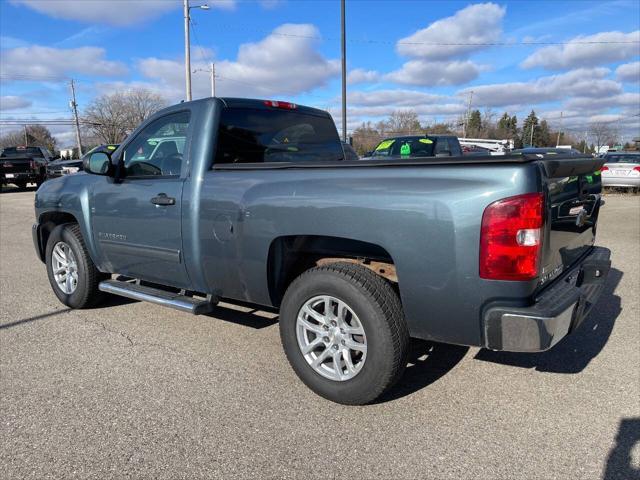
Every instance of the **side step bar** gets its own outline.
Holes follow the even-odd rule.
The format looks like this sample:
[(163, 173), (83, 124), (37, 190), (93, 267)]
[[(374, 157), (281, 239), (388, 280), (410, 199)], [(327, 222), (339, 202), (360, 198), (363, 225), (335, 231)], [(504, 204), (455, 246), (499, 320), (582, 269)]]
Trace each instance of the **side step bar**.
[(188, 296), (134, 283), (116, 280), (106, 280), (99, 283), (99, 290), (105, 292), (141, 301), (145, 301), (161, 305), (197, 315), (211, 312), (216, 303), (215, 298), (198, 299)]

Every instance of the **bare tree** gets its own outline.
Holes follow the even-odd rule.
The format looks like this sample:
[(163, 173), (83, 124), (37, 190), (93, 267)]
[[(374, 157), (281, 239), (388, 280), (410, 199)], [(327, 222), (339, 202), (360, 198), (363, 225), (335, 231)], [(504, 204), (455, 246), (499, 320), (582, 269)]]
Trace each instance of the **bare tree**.
[(382, 139), (382, 135), (380, 131), (371, 124), (371, 122), (363, 123), (353, 131), (352, 135), (354, 148), (358, 154), (363, 155), (372, 151)]
[(14, 130), (16, 131), (11, 131), (5, 134), (0, 137), (0, 150), (8, 147), (12, 147), (24, 144), (24, 134), (23, 130)]
[(589, 133), (594, 140), (595, 140), (596, 152), (599, 153), (602, 146), (607, 145), (611, 143), (615, 143), (617, 135), (614, 129), (611, 127), (610, 122), (598, 121), (592, 121), (589, 126)]
[(422, 128), (417, 113), (413, 110), (409, 109), (407, 110), (397, 110), (392, 112), (388, 119), (384, 123), (385, 134), (399, 135), (400, 134), (418, 134), (422, 133)]
[(129, 90), (125, 95), (127, 107), (129, 114), (129, 123), (132, 129), (136, 127), (154, 113), (168, 105), (166, 101), (161, 95), (142, 88)]
[(57, 148), (57, 141), (48, 128), (42, 125), (28, 125), (19, 130), (12, 131), (4, 135), (0, 139), (0, 148), (13, 147), (11, 146), (25, 145), (25, 139), (28, 146), (42, 146), (48, 148), (51, 152), (55, 152)]
[(104, 143), (120, 143), (142, 122), (154, 113), (165, 106), (166, 102), (161, 96), (146, 89), (133, 89), (126, 91), (103, 95), (93, 100), (85, 110), (83, 120), (92, 134), (100, 141)]

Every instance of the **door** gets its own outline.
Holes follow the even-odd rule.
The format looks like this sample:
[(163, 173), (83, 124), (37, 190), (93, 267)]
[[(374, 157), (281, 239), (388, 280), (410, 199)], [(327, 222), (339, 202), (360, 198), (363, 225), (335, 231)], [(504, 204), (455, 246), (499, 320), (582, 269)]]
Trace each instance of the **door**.
[(188, 278), (182, 248), (181, 229), (182, 189), (188, 167), (189, 111), (184, 111), (166, 115), (148, 124), (121, 151), (124, 174), (119, 182), (107, 177), (95, 183), (91, 196), (92, 228), (94, 239), (110, 271), (140, 279), (178, 287), (188, 287)]

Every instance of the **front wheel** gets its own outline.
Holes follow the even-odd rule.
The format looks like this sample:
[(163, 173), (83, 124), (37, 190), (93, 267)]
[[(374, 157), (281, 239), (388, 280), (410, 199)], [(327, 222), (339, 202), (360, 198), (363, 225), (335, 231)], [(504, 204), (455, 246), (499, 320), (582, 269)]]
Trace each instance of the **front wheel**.
[(96, 304), (102, 299), (104, 294), (98, 290), (98, 284), (109, 275), (99, 272), (89, 255), (78, 225), (73, 223), (56, 226), (48, 238), (46, 249), (46, 265), (48, 277), (54, 293), (63, 304), (75, 309), (87, 308)]
[(370, 403), (392, 387), (401, 375), (406, 365), (406, 355), (409, 336), (398, 296), (386, 281), (367, 268), (350, 263), (337, 263), (308, 270), (296, 279), (287, 290), (280, 310), (280, 333), (285, 352), (292, 367), (303, 382), (316, 393), (330, 400), (340, 403), (354, 405)]

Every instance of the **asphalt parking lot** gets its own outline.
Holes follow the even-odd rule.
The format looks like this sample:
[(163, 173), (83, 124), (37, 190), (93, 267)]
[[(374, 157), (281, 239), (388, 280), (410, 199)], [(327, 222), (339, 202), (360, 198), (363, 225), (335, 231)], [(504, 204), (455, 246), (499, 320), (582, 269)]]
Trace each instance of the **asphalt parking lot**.
[(640, 196), (609, 195), (601, 216), (597, 243), (613, 250), (613, 267), (605, 294), (580, 329), (549, 352), (538, 354), (495, 353), (474, 348), (415, 343), (411, 364), (399, 387), (377, 404), (364, 407), (343, 407), (318, 398), (297, 379), (281, 351), (276, 315), (236, 306), (220, 306), (212, 315), (196, 317), (152, 305), (115, 299), (99, 309), (71, 312), (58, 302), (49, 286), (44, 266), (35, 258), (31, 238), (34, 191), (0, 193), (0, 470), (3, 478), (103, 478), (107, 477), (164, 478), (395, 478), (554, 478), (640, 479)]

